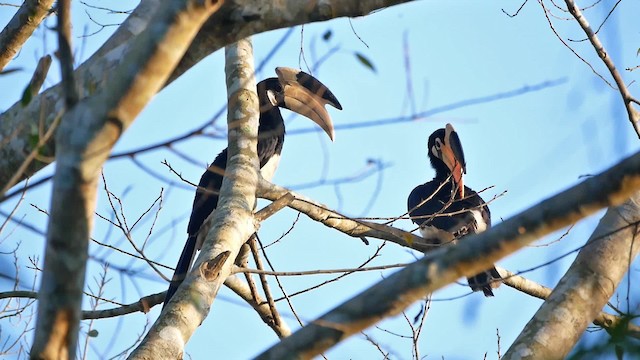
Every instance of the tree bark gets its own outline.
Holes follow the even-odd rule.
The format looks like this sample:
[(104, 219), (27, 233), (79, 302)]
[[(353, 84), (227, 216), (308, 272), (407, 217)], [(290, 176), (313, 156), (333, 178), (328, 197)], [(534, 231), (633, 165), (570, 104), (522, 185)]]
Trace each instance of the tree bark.
[[(206, 23), (190, 45), (188, 50), (163, 86), (173, 81), (205, 57), (223, 47), (247, 36), (275, 29), (347, 16), (361, 16), (382, 8), (410, 1), (394, 0), (334, 0), (307, 2), (297, 0), (277, 1), (251, 0), (224, 1), (219, 10)], [(26, 108), (18, 102), (0, 116), (0, 189), (4, 188), (9, 179), (25, 161), (34, 148), (29, 140), (33, 135), (30, 130), (38, 127), (41, 118), (45, 128), (49, 127), (62, 107), (63, 99), (60, 86), (56, 85), (35, 97)], [(135, 37), (149, 25), (149, 20), (163, 1), (156, 0), (143, 0), (125, 22), (97, 52), (76, 70), (75, 76), (80, 98), (88, 96), (103, 88), (110, 77), (104, 74), (113, 74), (121, 59), (131, 52), (135, 52)], [(48, 164), (36, 159), (29, 166), (19, 180), (28, 178)], [(54, 141), (49, 141), (38, 150), (44, 156), (52, 158), (55, 154)]]
[(507, 351), (502, 359), (563, 359), (571, 350), (589, 325), (600, 313), (603, 307), (612, 296), (621, 280), (640, 250), (640, 242), (637, 238), (640, 219), (640, 192), (621, 205), (609, 208), (590, 238), (569, 269), (552, 292)]
[(397, 272), (317, 319), (258, 356), (257, 359), (309, 359), (325, 351), (341, 341), (384, 319), (398, 314), (411, 304), (430, 293), (455, 281), (460, 277), (473, 275), (487, 268), (497, 261), (544, 235), (573, 223), (605, 206), (618, 205), (640, 190), (640, 153), (636, 153), (610, 169), (579, 184), (479, 234), (471, 236), (453, 246), (441, 248), (428, 253), (425, 257)]
[(193, 1), (166, 2), (158, 10), (153, 20), (155, 26), (143, 32), (134, 40), (135, 51), (127, 53), (100, 92), (79, 102), (64, 115), (56, 139), (58, 150), (56, 157), (57, 164), (53, 187), (44, 264), (39, 296), (37, 322), (30, 357), (41, 359), (53, 359), (74, 358), (79, 328), (89, 236), (93, 223), (98, 175), (114, 144), (148, 102), (162, 86), (202, 24), (218, 6)]
[(211, 224), (202, 249), (192, 269), (143, 340), (130, 356), (129, 359), (183, 359), (184, 346), (200, 324), (204, 321), (216, 296), (218, 291), (229, 275), (240, 248), (257, 229), (253, 217), (259, 165), (257, 147), (259, 109), (254, 70), (252, 46), (250, 39), (245, 39), (227, 47), (225, 53), (229, 109), (227, 119), (229, 127), (228, 161), (221, 189), (218, 206), (210, 217)]
[(44, 19), (48, 16), (54, 0), (25, 0), (21, 6), (0, 34), (0, 70), (3, 70), (8, 63), (13, 59), (25, 43)]

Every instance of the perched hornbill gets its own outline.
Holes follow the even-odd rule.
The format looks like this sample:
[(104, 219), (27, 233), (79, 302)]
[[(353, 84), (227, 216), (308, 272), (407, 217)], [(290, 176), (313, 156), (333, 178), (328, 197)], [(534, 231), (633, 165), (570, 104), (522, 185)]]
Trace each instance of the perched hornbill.
[[(317, 79), (306, 73), (295, 69), (279, 67), (276, 70), (277, 78), (269, 78), (259, 82), (257, 88), (260, 110), (257, 147), (257, 151), (260, 163), (260, 173), (263, 178), (271, 180), (279, 161), (285, 137), (285, 126), (279, 107), (286, 108), (305, 116), (312, 120), (322, 128), (333, 141), (334, 130), (332, 121), (324, 105), (328, 104), (338, 109), (342, 109), (341, 105), (329, 89)], [(178, 262), (171, 282), (165, 298), (165, 305), (169, 301), (185, 277), (192, 263), (196, 250), (200, 249), (202, 245), (199, 240), (198, 233), (202, 224), (217, 206), (219, 193), (227, 163), (227, 149), (224, 149), (215, 159), (201, 177), (195, 196), (189, 223), (187, 228), (188, 238)]]
[[(430, 135), (428, 142), (428, 154), (432, 167), (437, 171), (434, 179), (413, 189), (408, 198), (408, 211), (413, 222), (420, 226), (420, 233), (425, 238), (434, 238), (437, 231), (445, 231), (453, 235), (453, 239), (459, 239), (469, 234), (479, 233), (491, 227), (490, 211), (484, 200), (474, 191), (463, 184), (463, 173), (466, 173), (466, 165), (463, 151), (459, 137), (451, 124), (447, 124), (445, 128), (438, 129)], [(501, 278), (494, 266), (492, 268), (467, 279), (472, 291), (483, 291), (485, 296), (493, 296), (492, 288), (497, 287)]]

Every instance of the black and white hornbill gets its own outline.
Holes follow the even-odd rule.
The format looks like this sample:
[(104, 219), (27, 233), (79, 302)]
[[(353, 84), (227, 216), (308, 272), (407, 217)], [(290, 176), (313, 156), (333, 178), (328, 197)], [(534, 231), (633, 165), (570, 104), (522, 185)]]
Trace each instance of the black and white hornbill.
[[(453, 235), (454, 241), (467, 235), (483, 232), (491, 226), (490, 212), (486, 203), (478, 194), (463, 183), (463, 176), (466, 172), (466, 165), (463, 151), (459, 137), (451, 124), (447, 124), (445, 128), (438, 129), (429, 136), (428, 143), (428, 155), (432, 166), (436, 173), (434, 179), (414, 188), (408, 198), (408, 211), (413, 222), (418, 225), (421, 235), (425, 238), (437, 238), (437, 232), (444, 231)], [(474, 276), (467, 278), (469, 285), (474, 292), (482, 290), (485, 296), (494, 296), (492, 288), (498, 287), (501, 278), (494, 266), (487, 270)]]
[[(324, 106), (328, 104), (338, 109), (342, 109), (341, 105), (331, 91), (317, 79), (302, 71), (290, 68), (278, 67), (276, 70), (277, 78), (268, 78), (259, 82), (257, 88), (260, 109), (257, 148), (257, 153), (259, 158), (261, 176), (267, 180), (271, 179), (277, 167), (285, 138), (285, 126), (279, 107), (286, 108), (309, 118), (321, 127), (333, 141), (334, 137), (334, 130), (332, 121)], [(199, 231), (205, 220), (217, 206), (219, 193), (227, 163), (227, 149), (224, 149), (215, 159), (201, 177), (195, 196), (187, 230), (188, 238), (178, 262), (171, 282), (165, 298), (166, 305), (186, 276), (197, 250), (201, 249), (203, 236), (198, 236)]]

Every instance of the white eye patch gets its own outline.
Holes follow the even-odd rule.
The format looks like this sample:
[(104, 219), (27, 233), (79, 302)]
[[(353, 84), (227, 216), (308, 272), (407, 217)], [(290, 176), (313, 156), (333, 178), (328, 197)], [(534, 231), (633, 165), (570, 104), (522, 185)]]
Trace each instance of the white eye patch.
[(432, 154), (438, 158), (441, 158), (440, 151), (441, 153), (442, 143), (440, 139), (441, 138), (436, 138), (435, 141), (435, 145), (431, 148)]
[(278, 106), (278, 102), (276, 96), (277, 96), (275, 92), (272, 90), (267, 90), (267, 96), (270, 102), (273, 106)]

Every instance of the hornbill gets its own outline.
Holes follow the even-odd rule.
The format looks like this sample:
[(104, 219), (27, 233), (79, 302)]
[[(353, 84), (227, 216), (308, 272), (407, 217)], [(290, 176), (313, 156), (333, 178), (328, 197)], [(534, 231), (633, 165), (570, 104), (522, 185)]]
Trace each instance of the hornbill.
[[(428, 155), (432, 166), (436, 172), (434, 179), (414, 188), (410, 194), (407, 202), (409, 214), (413, 222), (420, 226), (420, 233), (425, 238), (434, 238), (438, 232), (445, 231), (453, 236), (454, 241), (467, 235), (483, 232), (491, 226), (490, 211), (486, 203), (478, 194), (463, 183), (463, 174), (466, 174), (466, 165), (463, 151), (459, 137), (451, 124), (447, 124), (445, 128), (441, 128), (432, 133), (428, 140)], [(468, 278), (468, 284), (474, 292), (482, 290), (485, 296), (494, 296), (492, 289), (499, 286), (501, 277), (493, 265), (490, 269)]]
[[(291, 110), (307, 117), (320, 126), (333, 142), (334, 136), (333, 122), (324, 106), (328, 104), (340, 110), (343, 108), (331, 91), (317, 79), (302, 71), (290, 68), (278, 67), (276, 73), (278, 77), (268, 78), (259, 82), (257, 86), (257, 93), (259, 100), (259, 123), (257, 145), (257, 152), (260, 164), (260, 174), (264, 178), (270, 181), (279, 162), (285, 136), (285, 126), (279, 107)], [(192, 263), (196, 250), (200, 250), (204, 236), (198, 236), (198, 232), (207, 218), (217, 206), (219, 193), (227, 163), (227, 149), (224, 149), (215, 159), (201, 177), (195, 196), (187, 230), (188, 238), (178, 262), (164, 301), (166, 305), (184, 279)]]

